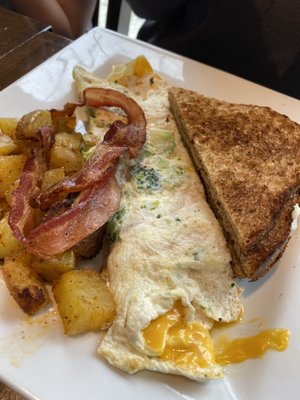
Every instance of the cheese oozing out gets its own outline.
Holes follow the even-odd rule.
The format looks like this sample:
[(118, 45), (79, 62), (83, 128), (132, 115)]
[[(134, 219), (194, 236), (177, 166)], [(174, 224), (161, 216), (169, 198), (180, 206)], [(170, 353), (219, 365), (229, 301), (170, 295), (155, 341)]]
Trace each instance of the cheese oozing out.
[(289, 338), (289, 331), (286, 329), (265, 329), (253, 336), (234, 339), (232, 340), (225, 336), (221, 336), (215, 343), (216, 353), (216, 362), (221, 365), (224, 365), (243, 362), (249, 359), (261, 358), (268, 350), (284, 351), (287, 349)]
[(224, 365), (239, 363), (249, 359), (260, 358), (270, 349), (278, 351), (283, 351), (287, 349), (289, 338), (289, 331), (285, 329), (266, 329), (252, 336), (234, 339), (231, 339), (226, 336), (222, 335), (213, 343), (209, 330), (196, 322), (188, 324), (185, 320), (185, 312), (183, 304), (178, 300), (172, 309), (166, 313), (151, 321), (147, 327), (143, 330), (143, 335), (146, 346), (152, 349), (161, 360), (167, 360), (182, 365), (205, 368), (215, 364)]
[(145, 341), (145, 345), (149, 347), (163, 360), (167, 360), (179, 364), (188, 364), (197, 367), (206, 368), (215, 363), (215, 353), (213, 344), (208, 330), (200, 324), (196, 322), (188, 324), (185, 320), (185, 311), (181, 301), (177, 301), (173, 309), (153, 320), (143, 331), (143, 336)]

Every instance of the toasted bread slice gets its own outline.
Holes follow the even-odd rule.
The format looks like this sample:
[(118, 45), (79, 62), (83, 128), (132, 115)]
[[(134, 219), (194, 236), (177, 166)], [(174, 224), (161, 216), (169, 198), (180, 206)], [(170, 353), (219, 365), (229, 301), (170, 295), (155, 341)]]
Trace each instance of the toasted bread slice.
[(232, 256), (232, 265), (235, 275), (255, 280), (266, 273), (282, 254), (289, 240), (291, 227), (293, 206), (299, 201), (300, 175), (300, 126), (285, 116), (269, 108), (250, 105), (233, 104), (206, 97), (193, 92), (179, 88), (170, 88), (169, 93), (169, 101), (180, 131), (198, 168), (206, 189), (208, 200), (223, 228)]

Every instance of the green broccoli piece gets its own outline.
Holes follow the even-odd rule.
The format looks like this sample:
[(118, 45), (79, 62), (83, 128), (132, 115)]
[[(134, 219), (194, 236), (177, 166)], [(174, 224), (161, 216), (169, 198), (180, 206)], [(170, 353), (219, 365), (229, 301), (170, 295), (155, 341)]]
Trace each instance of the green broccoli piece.
[(131, 173), (134, 180), (135, 185), (138, 190), (141, 191), (145, 190), (151, 192), (156, 192), (161, 190), (161, 181), (159, 173), (153, 168), (150, 168), (140, 164), (137, 164), (131, 168)]

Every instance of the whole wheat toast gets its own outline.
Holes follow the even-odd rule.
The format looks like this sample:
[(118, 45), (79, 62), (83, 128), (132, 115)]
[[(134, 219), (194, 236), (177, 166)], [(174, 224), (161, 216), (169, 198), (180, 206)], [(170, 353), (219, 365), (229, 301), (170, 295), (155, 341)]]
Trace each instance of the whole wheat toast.
[(178, 88), (170, 88), (169, 93), (169, 101), (180, 131), (198, 168), (205, 187), (208, 200), (223, 228), (232, 257), (232, 265), (234, 274), (239, 277), (244, 277), (255, 280), (264, 275), (281, 256), (289, 240), (291, 228), (293, 206), (300, 200), (300, 125), (269, 108), (250, 105), (233, 104), (200, 95), (194, 92)]

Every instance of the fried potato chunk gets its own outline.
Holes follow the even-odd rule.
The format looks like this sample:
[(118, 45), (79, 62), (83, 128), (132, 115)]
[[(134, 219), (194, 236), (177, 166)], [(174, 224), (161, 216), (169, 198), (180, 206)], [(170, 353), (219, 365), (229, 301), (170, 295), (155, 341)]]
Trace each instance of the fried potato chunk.
[(18, 121), (16, 118), (0, 118), (0, 129), (3, 134), (8, 136), (12, 138), (15, 138), (16, 129)]
[(75, 268), (75, 263), (76, 261), (74, 253), (72, 250), (70, 250), (49, 259), (44, 259), (34, 256), (32, 257), (31, 266), (40, 276), (47, 281), (52, 281), (60, 277), (64, 273), (69, 271)]
[(26, 155), (16, 155), (0, 156), (0, 197), (5, 197), (6, 191), (10, 189), (11, 185), (19, 178), (23, 169), (24, 164), (26, 160)]
[(80, 149), (82, 141), (82, 135), (74, 133), (72, 134), (63, 132), (55, 135), (55, 142), (52, 146), (50, 152), (50, 167), (54, 169), (63, 167), (65, 172), (69, 174), (76, 171), (82, 167), (84, 163), (84, 160), (81, 154)]
[(17, 252), (23, 248), (23, 246), (21, 242), (16, 239), (13, 235), (10, 227), (8, 223), (8, 213), (6, 213), (0, 221), (0, 259), (2, 259), (6, 257), (12, 256)]
[(28, 315), (32, 315), (44, 307), (49, 303), (49, 298), (45, 287), (35, 271), (33, 271), (30, 265), (31, 259), (31, 255), (24, 250), (22, 250), (12, 257), (5, 258), (2, 269), (5, 282), (8, 289), (11, 295), (23, 311)]
[(19, 148), (12, 138), (7, 135), (3, 134), (0, 129), (0, 155), (2, 156), (9, 155), (13, 153), (19, 152)]
[(53, 287), (54, 298), (57, 304), (58, 311), (61, 317), (65, 334), (70, 335), (74, 335), (89, 331), (97, 331), (108, 328), (111, 323), (114, 316), (115, 308), (113, 298), (105, 283), (96, 271), (87, 269), (74, 270), (64, 273), (55, 283)]
[(42, 183), (41, 190), (44, 191), (48, 189), (51, 186), (61, 180), (65, 178), (64, 168), (61, 167), (61, 168), (50, 169), (45, 172), (44, 175)]
[(31, 112), (24, 115), (18, 123), (16, 129), (16, 137), (20, 139), (37, 138), (37, 132), (42, 128), (46, 126), (52, 127), (53, 125), (51, 114), (50, 110), (36, 110)]

